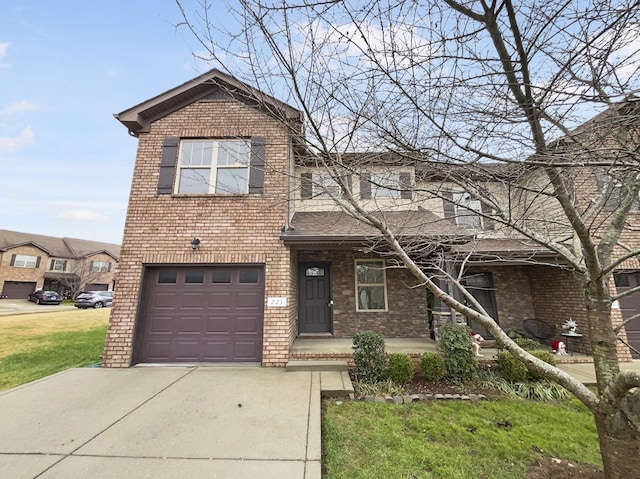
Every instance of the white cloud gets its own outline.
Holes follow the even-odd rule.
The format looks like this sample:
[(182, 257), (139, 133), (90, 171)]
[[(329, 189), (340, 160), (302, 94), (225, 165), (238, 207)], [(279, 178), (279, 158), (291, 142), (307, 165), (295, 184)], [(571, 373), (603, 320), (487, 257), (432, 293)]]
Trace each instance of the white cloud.
[(28, 126), (23, 129), (19, 135), (15, 136), (4, 136), (0, 137), (0, 154), (4, 153), (6, 154), (13, 153), (22, 148), (34, 143), (34, 136), (31, 128), (32, 127)]
[(55, 218), (59, 219), (75, 221), (102, 222), (108, 219), (103, 214), (88, 210), (73, 210), (58, 214)]
[(0, 116), (26, 111), (30, 111), (39, 110), (41, 106), (36, 103), (30, 102), (23, 100), (24, 101), (15, 102), (10, 104), (4, 108), (0, 110)]

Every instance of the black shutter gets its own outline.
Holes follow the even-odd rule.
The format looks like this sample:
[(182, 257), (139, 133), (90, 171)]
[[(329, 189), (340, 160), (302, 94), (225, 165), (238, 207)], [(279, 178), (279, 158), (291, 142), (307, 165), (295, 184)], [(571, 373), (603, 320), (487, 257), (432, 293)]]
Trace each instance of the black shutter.
[(48, 269), (53, 270), (54, 268), (55, 261), (56, 260), (52, 259), (50, 264), (50, 268)]
[(173, 183), (175, 175), (179, 138), (165, 138), (163, 144), (162, 157), (160, 167), (157, 189), (157, 194), (171, 194), (173, 189)]
[(41, 258), (42, 257), (38, 256), (36, 262), (35, 268), (39, 268), (40, 264)]
[[(495, 228), (495, 221), (485, 216), (484, 218), (483, 216), (483, 221), (484, 229), (489, 230), (494, 230)], [(482, 201), (480, 201), (481, 206), (481, 210), (484, 215), (489, 215), (492, 213), (492, 209), (490, 205), (489, 204)]]
[(399, 185), (401, 189), (400, 194), (400, 199), (412, 199), (411, 181), (411, 177), (410, 173), (399, 173)]
[(67, 265), (67, 260), (64, 260), (63, 263), (63, 268), (62, 270), (63, 272), (66, 271)]
[(251, 154), (249, 180), (249, 194), (262, 194), (264, 190), (264, 177), (265, 155), (265, 138), (260, 136), (255, 136), (251, 138)]
[(371, 198), (371, 192), (370, 173), (362, 173), (360, 176), (360, 195), (361, 199), (367, 199)]
[(14, 266), (16, 257), (16, 254), (13, 254), (11, 257), (10, 266)]
[(456, 214), (455, 205), (453, 202), (453, 193), (450, 191), (442, 191), (443, 200), (443, 204), (444, 214), (445, 218), (455, 218)]
[(312, 173), (307, 172), (301, 174), (300, 185), (300, 191), (302, 199), (307, 199), (312, 198), (313, 189), (312, 180)]
[(91, 260), (90, 265), (89, 271), (92, 272), (93, 272), (94, 268), (94, 261), (92, 261)]
[(111, 270), (111, 265), (112, 265), (110, 261), (108, 264), (107, 272), (110, 272)]

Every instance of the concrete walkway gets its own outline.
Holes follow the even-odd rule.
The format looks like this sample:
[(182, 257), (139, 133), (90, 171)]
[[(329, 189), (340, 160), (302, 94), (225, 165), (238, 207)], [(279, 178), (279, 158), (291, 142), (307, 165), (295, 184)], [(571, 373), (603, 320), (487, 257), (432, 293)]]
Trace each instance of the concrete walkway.
[[(596, 383), (596, 377), (593, 363), (563, 363), (558, 365), (558, 367), (583, 383), (588, 385), (592, 385)], [(640, 360), (635, 360), (631, 362), (620, 363), (620, 369), (624, 371), (627, 370), (636, 371), (640, 373)]]
[(147, 367), (124, 369), (72, 369), (0, 394), (0, 478), (62, 478), (66, 479), (105, 478), (193, 478), (208, 477), (222, 479), (259, 477), (263, 479), (321, 479), (320, 372), (286, 372), (282, 369), (264, 368), (168, 367)]

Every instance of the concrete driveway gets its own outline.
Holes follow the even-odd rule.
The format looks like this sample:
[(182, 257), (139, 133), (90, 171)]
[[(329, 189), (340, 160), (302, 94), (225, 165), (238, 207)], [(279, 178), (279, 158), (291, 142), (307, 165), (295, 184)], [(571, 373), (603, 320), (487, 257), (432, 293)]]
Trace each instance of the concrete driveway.
[(128, 369), (72, 369), (14, 389), (0, 393), (0, 477), (15, 478), (202, 478), (321, 479), (320, 396), (318, 372), (286, 372), (282, 369), (213, 367), (137, 367)]
[(51, 312), (69, 310), (77, 309), (72, 304), (48, 305), (38, 305), (25, 299), (0, 299), (0, 315), (21, 314), (35, 312)]

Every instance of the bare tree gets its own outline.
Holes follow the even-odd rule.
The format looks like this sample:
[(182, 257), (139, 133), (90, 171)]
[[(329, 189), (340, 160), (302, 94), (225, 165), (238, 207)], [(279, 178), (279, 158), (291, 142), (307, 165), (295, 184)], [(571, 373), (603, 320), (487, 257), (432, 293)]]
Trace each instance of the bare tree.
[[(606, 478), (633, 478), (640, 469), (640, 375), (620, 371), (616, 349), (618, 326), (612, 320), (612, 272), (624, 261), (637, 256), (637, 220), (631, 215), (640, 189), (639, 136), (640, 102), (633, 94), (639, 86), (639, 1), (592, 0), (584, 2), (537, 1), (530, 2), (498, 1), (293, 1), (240, 0), (228, 6), (236, 22), (216, 23), (215, 4), (201, 0), (195, 13), (181, 8), (185, 23), (199, 43), (200, 56), (271, 95), (297, 106), (304, 114), (305, 134), (297, 139), (307, 153), (306, 162), (326, 171), (338, 189), (327, 188), (326, 182), (315, 182), (342, 211), (379, 231), (383, 242), (371, 247), (389, 252), (441, 301), (461, 315), (481, 324), (530, 368), (565, 386), (589, 408), (596, 419)], [(584, 294), (587, 336), (594, 359), (598, 387), (595, 393), (562, 371), (540, 361), (517, 346), (463, 286), (459, 274), (473, 249), (458, 248), (460, 271), (453, 272), (444, 266), (455, 250), (450, 245), (408, 237), (372, 206), (363, 206), (344, 180), (345, 172), (361, 176), (380, 154), (389, 154), (401, 165), (414, 165), (417, 174), (411, 189), (424, 199), (437, 198), (452, 203), (458, 215), (476, 215), (494, 223), (504, 237), (522, 238), (553, 254), (553, 264), (572, 273)], [(480, 209), (463, 196), (452, 198), (444, 186), (453, 184), (488, 206)], [(445, 287), (438, 277), (446, 275), (455, 288)], [(394, 188), (383, 180), (374, 180), (380, 188)], [(585, 195), (597, 182), (598, 194)], [(399, 192), (410, 185), (397, 184)]]

